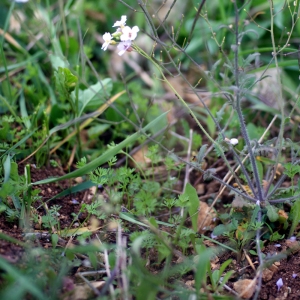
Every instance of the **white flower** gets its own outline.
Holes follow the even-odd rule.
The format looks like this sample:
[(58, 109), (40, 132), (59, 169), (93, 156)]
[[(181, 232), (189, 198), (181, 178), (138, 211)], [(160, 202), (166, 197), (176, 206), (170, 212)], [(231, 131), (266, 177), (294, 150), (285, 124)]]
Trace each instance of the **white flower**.
[(25, 3), (29, 1), (30, 0), (15, 0), (15, 2), (20, 3)]
[(238, 144), (238, 139), (234, 138), (232, 138), (232, 140), (231, 138), (229, 142), (231, 143), (229, 144), (236, 145)]
[(126, 41), (128, 40), (133, 41), (137, 36), (137, 32), (139, 32), (139, 30), (138, 26), (134, 26), (133, 28), (128, 27), (130, 26), (125, 26), (122, 30), (122, 35), (120, 37), (121, 41)]
[(117, 26), (122, 28), (126, 25), (127, 17), (128, 16), (124, 15), (122, 16), (120, 21), (116, 21), (112, 27), (117, 27)]
[(107, 49), (113, 38), (111, 34), (107, 32), (103, 35), (104, 42), (101, 49), (105, 50), (103, 51), (107, 50)]
[(126, 51), (130, 49), (131, 45), (131, 41), (129, 40), (121, 42), (120, 42), (117, 47), (117, 48), (122, 51), (118, 52), (119, 57), (120, 56), (123, 55)]

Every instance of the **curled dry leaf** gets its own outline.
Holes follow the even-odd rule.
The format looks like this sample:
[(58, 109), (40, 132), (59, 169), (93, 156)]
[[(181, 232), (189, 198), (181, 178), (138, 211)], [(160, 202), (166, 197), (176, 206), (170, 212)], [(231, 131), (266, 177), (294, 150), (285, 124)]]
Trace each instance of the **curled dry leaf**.
[(271, 266), (263, 270), (262, 274), (262, 278), (264, 282), (268, 282), (269, 281), (273, 278), (274, 274), (276, 274), (278, 271), (278, 267), (274, 264), (271, 265)]
[(262, 278), (264, 282), (268, 282), (269, 281), (273, 278), (274, 272), (271, 270), (267, 268), (263, 270), (262, 274)]
[(205, 184), (203, 183), (201, 183), (196, 186), (197, 194), (199, 195), (203, 195), (205, 192)]
[(300, 249), (300, 243), (297, 242), (299, 241), (288, 239), (286, 241), (286, 246), (295, 253), (296, 251), (297, 253)]
[(185, 283), (186, 287), (190, 290), (193, 290), (194, 289), (195, 281), (196, 280), (187, 280)]
[(277, 99), (279, 91), (279, 87), (276, 80), (276, 74), (277, 70), (270, 69), (266, 72), (265, 71), (257, 72), (256, 71), (255, 75), (257, 79), (262, 78), (260, 77), (265, 76), (264, 80), (260, 80), (255, 86), (252, 91), (263, 103), (270, 107), (275, 109), (279, 109), (278, 103), (276, 99)]
[[(86, 284), (76, 284), (73, 289), (71, 293), (69, 292), (65, 294), (62, 298), (64, 300), (83, 300), (90, 299), (95, 296), (91, 288)], [(90, 282), (90, 283), (92, 286), (100, 291), (103, 286), (105, 285), (105, 281), (98, 281), (94, 282)]]
[(132, 155), (134, 162), (129, 162), (135, 164), (132, 166), (137, 167), (139, 166), (136, 166), (136, 163), (143, 169), (151, 165), (151, 159), (145, 156), (146, 155), (148, 151), (148, 147), (146, 146), (145, 146), (138, 151)]
[[(203, 107), (203, 103), (199, 100), (201, 99), (206, 105), (209, 105), (211, 101), (211, 92), (205, 91), (201, 91), (201, 90), (196, 93), (192, 89), (182, 78), (178, 76), (176, 77), (168, 77), (167, 75), (167, 80), (170, 82), (173, 87), (176, 87), (176, 90), (181, 97), (189, 103), (191, 103), (200, 107)], [(165, 87), (168, 92), (172, 95), (174, 95), (174, 90), (170, 89), (169, 85), (165, 84)], [(198, 81), (200, 79), (198, 78), (194, 78), (194, 80)]]
[(247, 279), (243, 279), (234, 283), (234, 290), (238, 293), (241, 298), (245, 299), (249, 299), (254, 294), (256, 286), (256, 281), (254, 280)]
[(277, 273), (278, 271), (278, 267), (274, 264), (272, 264), (269, 268), (273, 273)]
[(198, 214), (198, 221), (197, 219), (198, 231), (200, 233), (202, 233), (208, 230), (210, 226), (214, 223), (214, 219), (216, 218), (216, 214), (214, 210), (210, 210), (210, 206), (207, 203), (200, 201), (200, 208)]

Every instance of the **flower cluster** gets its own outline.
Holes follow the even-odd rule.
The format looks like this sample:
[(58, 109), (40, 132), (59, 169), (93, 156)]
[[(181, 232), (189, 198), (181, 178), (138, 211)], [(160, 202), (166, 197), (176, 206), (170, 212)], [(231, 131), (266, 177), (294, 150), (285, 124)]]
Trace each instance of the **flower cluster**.
[(132, 27), (126, 26), (127, 17), (123, 14), (120, 21), (115, 22), (113, 26), (111, 27), (118, 27), (115, 33), (111, 34), (107, 32), (103, 35), (104, 42), (101, 49), (106, 50), (110, 44), (116, 44), (118, 40), (118, 44), (117, 48), (120, 50), (118, 53), (121, 57), (127, 50), (128, 52), (132, 51), (131, 45), (133, 40), (137, 37), (137, 34), (139, 31), (138, 25), (131, 28)]

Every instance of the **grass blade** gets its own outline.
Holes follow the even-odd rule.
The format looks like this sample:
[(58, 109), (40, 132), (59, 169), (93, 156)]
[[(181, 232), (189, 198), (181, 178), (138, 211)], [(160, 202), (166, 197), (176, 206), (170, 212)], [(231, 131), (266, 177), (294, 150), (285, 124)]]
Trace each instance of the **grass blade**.
[(45, 298), (42, 292), (36, 287), (32, 281), (28, 279), (19, 271), (11, 265), (4, 259), (0, 257), (0, 269), (4, 270), (5, 271), (11, 276), (15, 279), (16, 283), (26, 290), (38, 299), (43, 299)]
[(79, 169), (67, 174), (57, 178), (50, 178), (32, 183), (32, 185), (45, 184), (53, 182), (82, 176), (92, 171), (101, 165), (105, 163), (114, 156), (121, 150), (138, 139), (146, 130), (148, 130), (157, 124), (160, 120), (164, 118), (168, 112), (165, 112), (147, 125), (142, 129), (127, 138), (122, 142), (109, 149), (99, 157), (91, 162), (87, 164), (83, 167)]

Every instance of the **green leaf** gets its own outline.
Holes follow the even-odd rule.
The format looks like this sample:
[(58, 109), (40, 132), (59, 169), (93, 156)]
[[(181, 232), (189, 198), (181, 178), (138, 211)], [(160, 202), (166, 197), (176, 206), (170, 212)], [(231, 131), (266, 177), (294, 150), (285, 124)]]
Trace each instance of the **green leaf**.
[(79, 169), (57, 178), (50, 178), (32, 183), (32, 185), (42, 184), (46, 184), (52, 182), (79, 177), (88, 174), (101, 165), (105, 163), (114, 156), (121, 150), (130, 144), (136, 141), (142, 134), (143, 131), (144, 135), (146, 131), (150, 129), (158, 122), (162, 119), (166, 117), (168, 111), (167, 111), (155, 119), (139, 131), (130, 136), (120, 143), (109, 149), (99, 157)]
[(230, 264), (232, 261), (232, 259), (229, 259), (225, 261), (220, 267), (220, 273), (222, 276), (222, 274), (225, 270)]
[(158, 228), (158, 225), (154, 217), (150, 217), (149, 220), (149, 222), (154, 228)]
[(225, 113), (225, 111), (229, 103), (227, 102), (225, 102), (222, 107), (221, 109), (216, 112), (216, 119), (218, 122), (222, 121), (223, 117), (223, 116)]
[(64, 190), (58, 194), (46, 201), (48, 201), (49, 202), (57, 198), (62, 198), (65, 196), (77, 193), (81, 191), (86, 190), (96, 185), (92, 182), (90, 181), (86, 181), (81, 183), (77, 185), (76, 185)]
[(19, 245), (25, 248), (28, 248), (29, 246), (29, 244), (27, 244), (14, 238), (10, 236), (0, 232), (0, 240), (4, 240), (14, 244)]
[(270, 221), (272, 222), (276, 222), (278, 219), (279, 218), (277, 210), (274, 206), (270, 205), (268, 205), (266, 206), (267, 210), (267, 215)]
[(71, 92), (74, 90), (77, 83), (78, 79), (75, 75), (74, 76), (68, 68), (66, 68), (58, 67), (58, 70), (54, 72), (56, 88), (58, 93), (60, 97), (63, 101), (69, 97)]
[(252, 213), (251, 219), (250, 223), (253, 224), (256, 222), (258, 213), (260, 209), (261, 208), (257, 205), (256, 205)]
[(254, 125), (253, 123), (250, 123), (247, 125), (247, 129), (249, 136), (251, 140), (255, 139), (258, 140), (264, 132), (265, 130), (265, 128), (258, 126)]
[(293, 234), (295, 229), (299, 222), (300, 218), (300, 199), (297, 199), (294, 203), (291, 209), (291, 210), (290, 214), (289, 219), (293, 221), (292, 222), (289, 233), (289, 237), (291, 237)]
[(65, 117), (65, 112), (62, 108), (61, 105), (57, 104), (53, 104), (51, 108), (51, 110), (49, 118), (49, 122), (55, 126), (56, 126), (62, 123), (60, 123), (60, 119), (63, 119), (64, 115)]
[(7, 155), (7, 156), (3, 163), (4, 171), (4, 183), (5, 183), (9, 180), (11, 169), (11, 162), (10, 155)]
[(141, 222), (135, 219), (137, 218), (133, 217), (135, 216), (129, 213), (125, 213), (121, 212), (119, 213), (119, 217), (127, 221), (137, 225), (145, 227), (149, 227), (149, 225)]
[(220, 276), (220, 274), (221, 274), (219, 270), (214, 270), (211, 275), (211, 281), (213, 290), (216, 290), (216, 286), (217, 287)]
[(194, 259), (196, 260), (195, 282), (195, 288), (199, 293), (201, 286), (202, 288), (202, 284), (206, 285), (206, 280), (208, 268), (210, 271), (210, 259), (213, 253), (210, 249), (206, 249), (205, 246), (199, 245), (197, 247), (196, 245), (197, 255)]
[(10, 178), (15, 181), (18, 181), (20, 176), (19, 177), (18, 170), (18, 164), (12, 161), (11, 163), (11, 167)]
[(198, 197), (196, 189), (189, 183), (186, 184), (184, 195), (188, 197), (188, 201), (189, 205), (188, 207), (189, 209), (189, 213), (192, 224), (193, 229), (196, 233), (197, 232), (197, 228), (198, 212), (200, 202)]
[(277, 231), (273, 233), (270, 237), (270, 241), (272, 242), (277, 241), (284, 238), (285, 235), (283, 234), (284, 235), (279, 234), (279, 232)]
[(2, 184), (0, 191), (0, 198), (4, 199), (15, 191), (14, 187), (11, 182), (12, 181), (8, 181), (8, 182)]
[(263, 178), (263, 165), (260, 161), (256, 161), (256, 163), (257, 167), (260, 180), (261, 182)]
[(22, 274), (20, 270), (10, 264), (4, 259), (0, 257), (0, 268), (10, 276), (15, 281), (16, 285), (21, 287), (37, 299), (44, 299), (45, 297), (42, 292), (42, 291), (37, 288), (33, 279), (31, 279)]
[(283, 165), (285, 169), (283, 173), (292, 178), (298, 173), (300, 173), (300, 166), (298, 165), (294, 165), (291, 163), (287, 163), (283, 164)]
[(197, 155), (197, 162), (198, 164), (202, 164), (202, 162), (205, 156), (205, 151), (206, 153), (207, 147), (209, 145), (205, 144), (203, 145), (202, 145)]
[(97, 269), (97, 257), (95, 252), (89, 252), (88, 255), (90, 261), (93, 268), (96, 269)]
[(95, 139), (99, 137), (101, 135), (108, 129), (111, 127), (111, 124), (98, 124), (94, 126), (89, 128), (87, 131), (87, 132), (89, 139)]
[(60, 237), (56, 234), (52, 234), (51, 236), (52, 246), (54, 248), (56, 248), (59, 238)]
[(35, 133), (38, 128), (37, 128), (33, 130), (30, 133), (24, 137), (18, 142), (4, 153), (1, 157), (1, 158), (6, 154), (7, 154), (11, 153), (21, 145), (24, 143), (25, 143), (25, 141)]
[(236, 271), (231, 270), (225, 274), (222, 279), (222, 281), (218, 287), (217, 291), (218, 289), (218, 291), (226, 284), (229, 279), (235, 272)]
[(236, 219), (232, 219), (232, 222), (228, 224), (224, 225), (225, 224), (221, 224), (215, 227), (213, 231), (213, 234), (217, 236), (224, 234), (224, 232), (230, 232), (236, 230), (238, 226), (238, 223)]
[(21, 116), (24, 121), (24, 124), (28, 130), (29, 129), (33, 126), (30, 125), (32, 125), (29, 118), (28, 119), (28, 114), (27, 110), (26, 103), (23, 91), (22, 92), (20, 96), (20, 110)]
[(244, 61), (244, 66), (249, 66), (251, 62), (255, 60), (257, 56), (260, 56), (260, 53), (256, 52), (257, 53), (249, 54), (248, 56)]
[[(79, 90), (79, 96), (78, 94), (80, 110), (79, 115), (79, 116), (83, 113), (85, 109), (95, 110), (99, 108), (99, 103), (104, 102), (105, 98), (109, 97), (112, 89), (112, 80), (109, 78), (107, 78), (97, 83), (84, 90)], [(75, 96), (75, 92), (73, 92), (71, 96), (72, 96), (74, 102)]]
[[(206, 125), (208, 129), (209, 134), (212, 136), (214, 136), (216, 131), (216, 127), (215, 123), (213, 119), (208, 117), (206, 120)], [(212, 107), (211, 110), (212, 114), (214, 115), (216, 113), (217, 109), (216, 107)]]
[(8, 123), (9, 122), (3, 122), (2, 127), (0, 129), (0, 139), (3, 140), (7, 140), (9, 136), (9, 133), (10, 127)]

